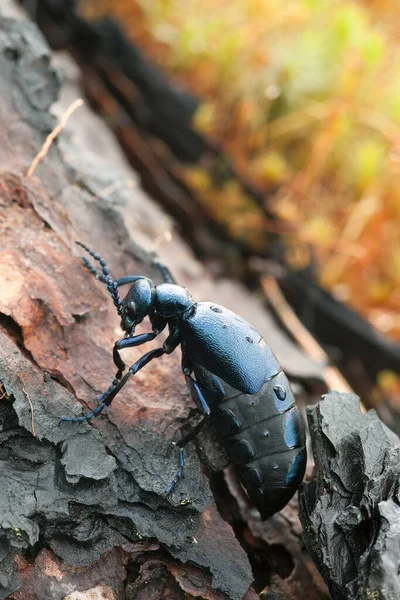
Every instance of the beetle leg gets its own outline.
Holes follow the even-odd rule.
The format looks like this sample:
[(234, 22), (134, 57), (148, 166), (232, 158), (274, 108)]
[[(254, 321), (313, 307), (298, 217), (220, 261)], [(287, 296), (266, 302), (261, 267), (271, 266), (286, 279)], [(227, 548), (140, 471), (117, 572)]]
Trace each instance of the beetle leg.
[(202, 420), (186, 435), (175, 444), (179, 449), (179, 467), (176, 475), (174, 479), (165, 490), (164, 494), (169, 495), (183, 476), (184, 459), (183, 448), (198, 435), (210, 415), (210, 409), (196, 381), (189, 375), (185, 373), (186, 382), (190, 390), (197, 407), (204, 416)]
[(86, 421), (90, 421), (93, 417), (97, 416), (104, 409), (105, 405), (104, 403), (99, 403), (97, 407), (91, 412), (86, 415), (79, 417), (62, 417), (59, 422), (59, 424), (64, 421), (66, 422), (81, 423)]
[(121, 357), (119, 351), (123, 349), (138, 346), (143, 344), (154, 339), (159, 333), (157, 330), (157, 332), (153, 331), (148, 333), (141, 334), (131, 337), (121, 339), (116, 341), (114, 345), (113, 352), (113, 357), (114, 363), (118, 370), (115, 376), (117, 380), (122, 378), (122, 374), (126, 367), (125, 363)]
[(208, 416), (210, 415), (210, 409), (198, 384), (194, 378), (191, 375), (184, 371), (186, 383), (191, 393), (193, 399), (201, 413)]
[(125, 277), (118, 278), (115, 282), (118, 288), (119, 287), (123, 285), (130, 284), (131, 284), (136, 281), (144, 278), (141, 276), (123, 276)]
[[(177, 283), (175, 279), (167, 266), (162, 263), (157, 256), (153, 260), (153, 265), (158, 268), (164, 281), (164, 282), (173, 284)], [(130, 284), (136, 281), (140, 277), (136, 276), (125, 276), (116, 280), (116, 282), (118, 287), (123, 285)], [(94, 270), (89, 268), (85, 262), (85, 266), (97, 277), (97, 272)]]
[(114, 363), (118, 370), (115, 376), (116, 379), (121, 379), (123, 372), (126, 368), (126, 364), (123, 360), (119, 352), (119, 349), (117, 345), (118, 343), (119, 342), (124, 340), (119, 340), (114, 344), (113, 351), (113, 359)]
[(122, 377), (123, 372), (126, 367), (126, 365), (118, 351), (126, 348), (138, 346), (154, 339), (160, 332), (150, 332), (148, 333), (140, 334), (130, 338), (124, 338), (116, 341), (113, 350), (113, 360), (118, 370), (110, 387), (102, 394), (96, 398), (98, 404), (100, 404), (103, 397), (112, 391)]
[(124, 376), (120, 380), (115, 379), (110, 387), (102, 395), (98, 397), (98, 407), (92, 412), (85, 416), (79, 417), (64, 417), (60, 419), (60, 424), (62, 421), (77, 422), (81, 422), (89, 420), (98, 415), (105, 407), (110, 405), (112, 401), (130, 377), (130, 376), (135, 374), (148, 363), (153, 359), (161, 356), (167, 352), (162, 348), (158, 348), (148, 352), (140, 358), (132, 365)]
[(201, 430), (208, 419), (210, 414), (206, 414), (192, 430), (186, 435), (174, 444), (179, 448), (179, 467), (176, 475), (173, 481), (169, 484), (164, 493), (166, 496), (170, 494), (183, 476), (184, 458), (183, 448), (191, 441), (196, 437)]
[[(102, 400), (110, 393), (111, 393), (118, 384), (120, 381), (120, 379), (116, 378), (115, 377), (108, 389), (104, 392), (98, 396), (96, 398), (97, 404), (99, 405), (103, 404)], [(93, 415), (96, 416), (98, 415)]]
[[(115, 342), (113, 355), (115, 364), (119, 370), (117, 373), (112, 385), (102, 396), (98, 397), (98, 402), (100, 402), (104, 396), (108, 394), (109, 390), (113, 389), (115, 385), (114, 383), (117, 379), (121, 381), (122, 372), (121, 371), (125, 369), (125, 364), (119, 354), (119, 350), (121, 349), (138, 346), (154, 339), (162, 331), (158, 329), (149, 333), (140, 334), (131, 338), (124, 338)], [(162, 348), (157, 350), (162, 350), (162, 354), (169, 354), (180, 344), (180, 337), (178, 327), (174, 328), (171, 328), (170, 334), (165, 341)], [(134, 367), (132, 366), (130, 370)]]
[(176, 280), (171, 273), (168, 267), (161, 262), (157, 256), (153, 259), (153, 265), (157, 267), (166, 283), (175, 284), (177, 283)]
[(176, 444), (180, 449), (184, 448), (187, 444), (195, 438), (201, 430), (207, 421), (209, 417), (209, 415), (204, 415), (204, 416), (194, 428), (190, 431), (184, 437), (179, 440)]
[(121, 357), (119, 351), (123, 349), (138, 346), (152, 340), (161, 333), (166, 326), (167, 322), (164, 318), (158, 316), (153, 319), (152, 325), (153, 331), (148, 333), (141, 334), (131, 337), (119, 339), (115, 342), (113, 350), (113, 360), (118, 370), (115, 377), (121, 380), (122, 374), (126, 367), (125, 363)]
[(131, 375), (135, 375), (136, 373), (153, 359), (161, 357), (162, 355), (171, 353), (180, 343), (178, 328), (174, 328), (163, 344), (163, 347), (152, 350), (147, 353), (140, 358), (132, 365), (124, 376), (120, 379), (115, 378), (109, 388), (97, 398), (98, 406), (94, 411), (83, 417), (64, 417), (60, 419), (60, 424), (62, 421), (77, 422), (81, 422), (89, 420), (98, 415), (103, 410), (105, 406), (109, 406), (114, 398), (125, 384)]
[(168, 486), (164, 491), (164, 495), (167, 496), (172, 492), (176, 485), (180, 480), (183, 476), (184, 460), (184, 455), (183, 450), (181, 447), (179, 450), (179, 467), (176, 475), (173, 481)]

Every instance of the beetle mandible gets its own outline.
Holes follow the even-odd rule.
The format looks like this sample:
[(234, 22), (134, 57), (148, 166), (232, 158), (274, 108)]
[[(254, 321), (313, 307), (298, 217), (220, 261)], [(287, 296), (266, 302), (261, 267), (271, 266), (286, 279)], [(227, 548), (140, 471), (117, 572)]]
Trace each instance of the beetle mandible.
[[(179, 467), (175, 478), (164, 492), (169, 495), (183, 475), (184, 461), (183, 448), (197, 435), (209, 417), (214, 421), (217, 433), (231, 461), (235, 466), (242, 484), (264, 520), (284, 507), (294, 494), (304, 475), (306, 460), (304, 424), (295, 404), (290, 385), (271, 349), (251, 325), (230, 310), (216, 304), (205, 302), (194, 302), (186, 288), (178, 285), (167, 267), (156, 258), (153, 262), (165, 281), (157, 286), (145, 276), (129, 276), (114, 280), (110, 276), (105, 260), (81, 242), (75, 242), (101, 264), (102, 272), (97, 271), (86, 257), (82, 258), (85, 266), (95, 277), (106, 285), (119, 315), (125, 337), (116, 341), (113, 350), (113, 359), (118, 370), (110, 387), (97, 398), (99, 404), (91, 413), (81, 417), (64, 417), (61, 421), (84, 422), (93, 418), (109, 405), (130, 377), (154, 359), (170, 353), (180, 345), (182, 350), (182, 370), (192, 397), (203, 418), (186, 436), (177, 442), (179, 450)], [(119, 353), (122, 349), (141, 345), (157, 337), (168, 326), (169, 334), (162, 346), (143, 355), (124, 373), (126, 366)], [(148, 315), (152, 327), (152, 332), (134, 335), (136, 327)], [(122, 301), (118, 292), (119, 286), (132, 285)]]

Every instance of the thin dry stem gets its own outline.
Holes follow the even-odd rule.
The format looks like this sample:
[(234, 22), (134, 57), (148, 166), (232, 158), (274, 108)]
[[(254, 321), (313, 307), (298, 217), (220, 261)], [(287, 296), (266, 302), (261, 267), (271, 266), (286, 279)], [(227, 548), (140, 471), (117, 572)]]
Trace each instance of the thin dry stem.
[(31, 414), (31, 421), (32, 435), (36, 438), (36, 434), (34, 424), (34, 410), (32, 402), (26, 390), (25, 391), (23, 375), (19, 374), (18, 376), (21, 381), (22, 385), (22, 389), (27, 399), (30, 406)]
[(93, 200), (97, 200), (100, 197), (107, 197), (117, 190), (125, 188), (132, 189), (137, 187), (137, 181), (130, 179), (126, 179), (117, 181), (103, 189), (98, 195), (93, 198)]
[(47, 137), (40, 151), (33, 160), (27, 172), (27, 179), (31, 178), (40, 162), (47, 154), (54, 140), (65, 127), (67, 123), (69, 118), (76, 109), (84, 104), (83, 99), (77, 99), (71, 104), (64, 114), (59, 124), (55, 128)]
[(8, 397), (8, 395), (3, 383), (0, 383), (0, 391), (3, 391), (2, 396), (1, 394), (0, 399), (1, 401), (4, 397)]
[[(281, 321), (296, 340), (301, 348), (312, 358), (318, 362), (324, 364), (328, 364), (329, 358), (325, 352), (318, 343), (300, 321), (284, 297), (275, 279), (269, 276), (264, 276), (261, 280), (262, 287), (268, 300), (276, 312), (279, 316)], [(336, 368), (329, 366), (323, 368), (324, 379), (328, 388), (343, 392), (353, 393), (352, 389)]]
[(172, 240), (172, 233), (170, 230), (166, 230), (155, 240), (153, 250), (154, 252), (158, 252), (161, 245), (165, 242), (170, 243)]

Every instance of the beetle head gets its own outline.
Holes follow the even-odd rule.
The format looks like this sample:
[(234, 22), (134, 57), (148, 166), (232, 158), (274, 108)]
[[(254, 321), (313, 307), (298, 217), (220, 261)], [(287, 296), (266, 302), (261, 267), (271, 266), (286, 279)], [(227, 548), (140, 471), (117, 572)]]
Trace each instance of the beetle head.
[(149, 313), (153, 302), (154, 288), (151, 280), (145, 277), (139, 277), (132, 285), (122, 303), (121, 322), (121, 327), (128, 335), (132, 335), (134, 333), (136, 325), (143, 321), (143, 320)]
[[(121, 317), (121, 328), (129, 335), (133, 335), (136, 325), (141, 322), (149, 314), (153, 301), (154, 291), (154, 287), (150, 279), (142, 276), (125, 277), (115, 280), (111, 277), (105, 260), (98, 254), (94, 252), (85, 244), (79, 241), (75, 241), (77, 245), (85, 249), (101, 266), (101, 273), (94, 268), (86, 257), (81, 257), (86, 268), (100, 281), (106, 285), (118, 313)], [(132, 283), (128, 293), (122, 302), (118, 292), (118, 287), (127, 283)]]

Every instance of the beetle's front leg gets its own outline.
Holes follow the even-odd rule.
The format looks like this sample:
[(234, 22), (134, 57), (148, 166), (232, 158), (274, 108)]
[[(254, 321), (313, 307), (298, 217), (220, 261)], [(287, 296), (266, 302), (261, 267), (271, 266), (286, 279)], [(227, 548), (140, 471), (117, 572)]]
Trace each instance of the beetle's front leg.
[(158, 348), (148, 352), (140, 358), (131, 366), (126, 374), (120, 380), (115, 379), (110, 387), (99, 398), (99, 403), (96, 409), (87, 415), (80, 417), (64, 417), (60, 419), (60, 423), (64, 421), (79, 423), (90, 420), (99, 414), (105, 407), (110, 405), (112, 401), (131, 376), (135, 374), (154, 358), (158, 358), (167, 352), (163, 348)]
[[(129, 369), (127, 373), (119, 380), (116, 377), (109, 388), (102, 395), (98, 397), (98, 405), (95, 410), (85, 416), (79, 417), (65, 417), (60, 419), (60, 423), (64, 421), (79, 423), (90, 420), (99, 414), (105, 407), (110, 405), (112, 401), (131, 376), (135, 374), (153, 359), (161, 357), (164, 354), (169, 354), (177, 347), (180, 342), (179, 331), (177, 328), (172, 328), (170, 334), (165, 341), (162, 347), (150, 351), (137, 360)], [(149, 335), (153, 334), (141, 334), (135, 337)], [(132, 340), (135, 338), (129, 338)], [(136, 343), (135, 345), (140, 345)]]
[[(107, 395), (111, 393), (121, 379), (122, 373), (126, 366), (119, 353), (120, 348), (121, 349), (138, 346), (154, 339), (162, 330), (166, 325), (166, 321), (159, 320), (153, 324), (153, 332), (140, 334), (130, 338), (123, 338), (115, 343), (113, 352), (114, 362), (119, 370), (118, 371), (110, 387), (101, 395), (96, 398), (99, 405)], [(180, 341), (179, 331), (176, 327), (172, 327), (170, 334), (165, 341), (163, 345), (163, 352), (169, 354), (179, 345)]]
[(148, 333), (140, 334), (135, 336), (121, 339), (115, 342), (113, 350), (113, 357), (114, 363), (118, 370), (115, 376), (116, 379), (121, 380), (122, 374), (126, 367), (126, 365), (121, 356), (119, 351), (123, 349), (138, 346), (152, 340), (161, 333), (166, 326), (167, 322), (164, 318), (158, 316), (153, 319), (153, 331)]
[(128, 338), (123, 338), (115, 342), (113, 350), (113, 357), (114, 363), (118, 370), (115, 376), (116, 379), (121, 380), (122, 374), (126, 367), (125, 363), (121, 357), (119, 351), (123, 349), (138, 346), (152, 340), (157, 336), (159, 332), (148, 332), (150, 333), (139, 334), (135, 336)]
[(144, 334), (139, 334), (130, 338), (123, 338), (115, 342), (113, 350), (113, 360), (118, 370), (110, 387), (102, 394), (96, 398), (98, 404), (100, 404), (102, 400), (108, 393), (112, 391), (122, 377), (124, 371), (126, 367), (126, 365), (118, 351), (126, 348), (138, 346), (152, 340), (160, 333), (155, 331)]

